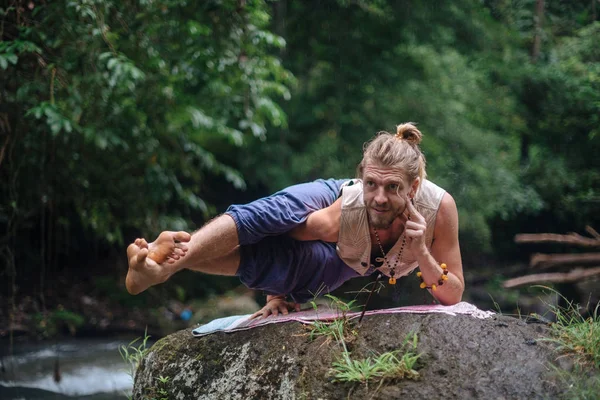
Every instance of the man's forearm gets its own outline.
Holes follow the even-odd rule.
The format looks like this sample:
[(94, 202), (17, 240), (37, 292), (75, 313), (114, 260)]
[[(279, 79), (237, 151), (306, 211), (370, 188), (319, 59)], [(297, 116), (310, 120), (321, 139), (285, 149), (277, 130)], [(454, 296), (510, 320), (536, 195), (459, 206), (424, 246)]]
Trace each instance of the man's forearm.
[(443, 274), (443, 270), (438, 262), (433, 257), (429, 251), (426, 248), (417, 258), (423, 281), (429, 286), (436, 285), (436, 290), (431, 290), (432, 295), (444, 305), (450, 305), (455, 304), (461, 301), (464, 288), (464, 284), (456, 275), (452, 273), (452, 269), (448, 267), (448, 279), (443, 282), (443, 285), (440, 286), (438, 282)]

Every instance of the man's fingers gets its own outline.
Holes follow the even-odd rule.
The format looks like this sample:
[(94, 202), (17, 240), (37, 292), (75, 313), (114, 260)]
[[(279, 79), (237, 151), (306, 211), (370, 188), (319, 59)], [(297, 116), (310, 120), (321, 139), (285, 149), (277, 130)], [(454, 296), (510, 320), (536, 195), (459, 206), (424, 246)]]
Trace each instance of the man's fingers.
[(407, 208), (409, 212), (412, 219), (415, 220), (424, 220), (424, 219), (413, 204), (411, 200), (407, 197), (406, 198), (407, 204)]
[(279, 306), (279, 311), (284, 315), (288, 315), (288, 304), (286, 303), (284, 303)]
[(410, 230), (417, 231), (422, 230), (422, 231), (426, 230), (426, 225), (423, 224), (418, 222), (412, 221), (407, 221), (405, 226), (407, 231)]
[(404, 232), (406, 232), (406, 236), (409, 238), (418, 238), (423, 236), (424, 234), (424, 232), (423, 231), (413, 230), (408, 230)]
[(301, 310), (301, 304), (297, 303), (294, 304), (295, 311), (300, 312)]
[(258, 311), (251, 315), (249, 319), (254, 319), (258, 317), (263, 315), (263, 313), (261, 309), (260, 311)]

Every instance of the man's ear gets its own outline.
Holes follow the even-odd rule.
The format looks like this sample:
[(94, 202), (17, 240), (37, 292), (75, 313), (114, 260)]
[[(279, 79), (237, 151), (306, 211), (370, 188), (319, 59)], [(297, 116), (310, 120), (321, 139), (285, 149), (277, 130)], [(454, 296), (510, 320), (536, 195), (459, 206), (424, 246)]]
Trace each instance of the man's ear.
[(420, 179), (418, 176), (413, 182), (409, 193), (409, 197), (412, 199), (414, 198), (419, 187), (420, 183)]

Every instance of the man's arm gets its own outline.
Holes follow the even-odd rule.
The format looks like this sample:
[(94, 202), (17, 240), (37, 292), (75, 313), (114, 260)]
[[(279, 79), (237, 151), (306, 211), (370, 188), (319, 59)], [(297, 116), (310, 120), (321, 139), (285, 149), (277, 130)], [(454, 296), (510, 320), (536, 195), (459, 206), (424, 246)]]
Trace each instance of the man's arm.
[[(458, 214), (455, 202), (451, 195), (446, 193), (443, 198), (438, 211), (434, 231), (434, 239), (430, 252), (423, 244), (416, 254), (423, 281), (429, 286), (436, 283), (437, 289), (431, 292), (442, 304), (449, 305), (455, 304), (461, 301), (464, 290), (464, 281), (462, 263), (458, 235)], [(448, 270), (448, 278), (441, 287), (437, 284), (443, 272), (440, 263), (446, 263)], [(411, 204), (409, 208), (415, 209)], [(411, 209), (411, 216), (414, 215)], [(420, 218), (424, 220), (419, 214)]]
[(327, 242), (338, 242), (339, 229), (341, 214), (341, 197), (330, 206), (312, 213), (308, 217), (306, 221), (289, 231), (288, 235), (297, 240), (304, 241), (319, 240)]

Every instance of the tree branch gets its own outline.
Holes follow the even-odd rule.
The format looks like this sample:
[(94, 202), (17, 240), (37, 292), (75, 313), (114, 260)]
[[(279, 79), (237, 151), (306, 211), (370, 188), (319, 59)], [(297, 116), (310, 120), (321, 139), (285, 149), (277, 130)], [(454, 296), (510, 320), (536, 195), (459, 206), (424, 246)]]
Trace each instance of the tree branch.
[(576, 282), (596, 275), (600, 275), (600, 267), (597, 267), (589, 269), (577, 268), (565, 273), (548, 273), (528, 275), (507, 280), (503, 284), (503, 288), (512, 288), (529, 284), (552, 283), (567, 283)]
[(519, 234), (515, 235), (515, 243), (556, 243), (569, 244), (587, 247), (600, 247), (600, 238), (588, 238), (575, 233), (570, 233), (566, 235), (543, 233), (541, 234)]
[(569, 254), (547, 254), (537, 253), (531, 256), (530, 265), (531, 267), (548, 268), (578, 264), (583, 265), (600, 264), (600, 253), (591, 253)]

